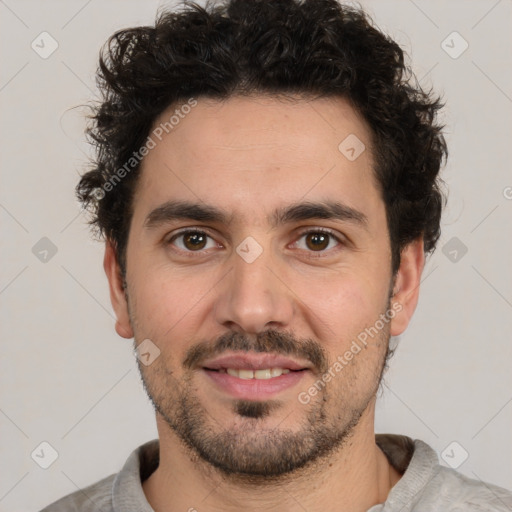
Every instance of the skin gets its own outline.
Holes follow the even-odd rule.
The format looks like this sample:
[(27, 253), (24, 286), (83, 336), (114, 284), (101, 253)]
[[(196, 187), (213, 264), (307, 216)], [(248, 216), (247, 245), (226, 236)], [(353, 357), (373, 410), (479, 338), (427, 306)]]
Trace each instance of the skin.
[[(199, 511), (266, 510), (296, 511), (300, 505), (309, 511), (363, 511), (384, 500), (400, 477), (376, 444), (374, 430), (375, 396), (380, 382), (390, 335), (397, 336), (405, 330), (416, 307), (424, 256), (421, 238), (405, 247), (396, 277), (391, 274), (391, 252), (384, 204), (373, 174), (370, 130), (364, 121), (343, 98), (281, 100), (274, 97), (233, 97), (223, 102), (199, 98), (195, 108), (145, 156), (134, 200), (128, 243), (125, 294), (114, 247), (107, 241), (104, 263), (120, 336), (140, 342), (148, 337), (162, 352), (148, 367), (138, 363), (146, 389), (155, 406), (160, 445), (160, 466), (142, 485), (155, 512), (195, 509)], [(191, 348), (215, 345), (223, 336), (235, 333), (254, 347), (267, 330), (290, 334), (294, 346), (304, 347), (307, 339), (313, 343), (303, 354), (323, 354), (322, 364), (311, 365), (299, 384), (256, 406), (253, 418), (242, 413), (233, 397), (214, 387), (201, 368), (188, 369), (183, 364)], [(276, 209), (298, 202), (336, 200), (364, 214), (366, 225), (349, 220), (311, 219), (271, 227), (266, 216)], [(233, 215), (229, 224), (178, 220), (147, 229), (145, 219), (152, 210), (169, 200), (186, 200), (214, 205)], [(353, 340), (393, 304), (401, 309), (335, 377), (305, 405), (296, 398), (321, 378), (325, 369), (348, 350)], [(269, 462), (285, 456), (287, 446), (311, 459), (287, 472), (279, 470), (270, 478), (256, 474), (263, 456), (269, 453)], [(195, 442), (203, 441), (216, 457), (226, 453), (223, 467), (208, 460), (183, 439), (183, 431), (191, 428), (187, 421), (197, 420)], [(367, 148), (355, 161), (349, 161), (337, 148), (349, 134), (355, 134)], [(250, 235), (261, 245), (262, 252), (251, 264), (242, 259), (235, 249)], [(170, 240), (182, 228), (201, 228), (210, 238), (197, 250), (183, 236)], [(312, 420), (317, 434), (338, 439), (316, 456), (306, 429)], [(303, 231), (317, 228), (330, 229), (340, 242), (332, 238), (319, 249)], [(171, 106), (154, 125), (169, 118), (177, 106)], [(280, 353), (270, 342), (271, 353)]]

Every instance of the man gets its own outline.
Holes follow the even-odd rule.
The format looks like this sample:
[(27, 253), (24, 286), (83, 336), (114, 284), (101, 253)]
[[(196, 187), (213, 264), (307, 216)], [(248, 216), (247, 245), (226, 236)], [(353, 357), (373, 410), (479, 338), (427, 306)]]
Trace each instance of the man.
[(421, 440), (373, 432), (376, 394), (391, 353), (388, 339), (405, 331), (416, 307), (425, 256), (436, 247), (443, 199), (438, 188), (438, 173), (447, 150), (436, 115), (441, 103), (409, 82), (401, 48), (372, 26), (364, 14), (329, 0), (236, 0), (204, 8), (191, 4), (179, 12), (162, 12), (155, 26), (123, 30), (113, 35), (100, 62), (100, 83), (105, 101), (98, 107), (90, 133), (98, 148), (96, 164), (80, 181), (77, 192), (107, 241), (104, 261), (119, 336), (135, 340), (143, 382), (156, 411), (159, 438), (136, 449), (120, 472), (48, 506), (44, 511), (229, 511), (233, 510), (384, 511), (511, 510), (512, 494), (504, 489), (467, 478), (439, 464), (434, 450)]

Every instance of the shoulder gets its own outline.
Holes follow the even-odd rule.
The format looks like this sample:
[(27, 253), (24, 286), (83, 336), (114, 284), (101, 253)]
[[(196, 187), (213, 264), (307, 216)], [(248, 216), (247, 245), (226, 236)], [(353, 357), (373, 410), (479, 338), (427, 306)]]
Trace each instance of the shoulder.
[(407, 512), (512, 512), (512, 492), (501, 487), (476, 479), (470, 478), (449, 467), (441, 466), (436, 451), (428, 444), (418, 439), (414, 440), (406, 436), (390, 434), (377, 434), (376, 442), (386, 455), (393, 466), (403, 475), (391, 490), (385, 503), (374, 509), (384, 512), (398, 511)]
[(437, 507), (442, 506), (444, 511), (459, 512), (465, 511), (478, 512), (482, 511), (509, 512), (512, 508), (512, 492), (490, 483), (468, 477), (450, 468), (438, 465), (438, 470), (425, 489), (424, 495), (425, 499), (425, 505), (430, 502)]
[(148, 477), (157, 467), (159, 463), (159, 440), (155, 439), (140, 446), (132, 452), (119, 472), (110, 475), (87, 487), (78, 490), (45, 507), (41, 512), (102, 512), (125, 511), (129, 506), (136, 510), (151, 510), (146, 500), (142, 486), (142, 481)]
[(72, 493), (45, 507), (41, 512), (97, 512), (99, 509), (103, 512), (110, 512), (113, 510), (112, 497), (112, 488), (116, 473), (109, 476), (89, 486)]
[(412, 478), (418, 477), (417, 482), (415, 505), (411, 510), (431, 511), (460, 512), (510, 512), (512, 508), (512, 492), (496, 485), (466, 476), (452, 468), (440, 465), (435, 451), (427, 444), (419, 440), (414, 440), (415, 450), (411, 463)]

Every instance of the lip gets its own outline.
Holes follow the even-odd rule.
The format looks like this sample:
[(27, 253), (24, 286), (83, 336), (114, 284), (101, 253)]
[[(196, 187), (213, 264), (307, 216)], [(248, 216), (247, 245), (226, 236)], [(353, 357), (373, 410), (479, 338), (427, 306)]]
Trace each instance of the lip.
[[(231, 353), (204, 362), (201, 366), (202, 373), (206, 375), (209, 381), (214, 383), (216, 388), (238, 399), (255, 400), (262, 400), (267, 399), (278, 393), (297, 385), (311, 369), (311, 363), (298, 361), (282, 355), (265, 353)], [(281, 368), (290, 370), (289, 373), (267, 379), (242, 379), (217, 370), (229, 368), (254, 371), (271, 368)]]
[[(310, 369), (311, 365), (300, 361), (296, 361), (285, 356), (265, 353), (256, 353), (254, 354), (245, 353), (241, 354), (230, 354), (226, 355), (206, 361), (201, 365), (204, 370), (216, 370), (229, 368), (251, 370), (259, 370), (271, 368), (279, 368), (288, 369), (294, 371)], [(276, 380), (281, 377), (275, 377)]]
[(302, 380), (309, 371), (305, 369), (303, 370), (290, 371), (290, 373), (268, 379), (242, 379), (228, 374), (202, 368), (201, 372), (206, 375), (209, 381), (214, 383), (214, 387), (230, 395), (235, 398), (249, 400), (263, 400), (268, 399), (279, 393), (295, 386)]

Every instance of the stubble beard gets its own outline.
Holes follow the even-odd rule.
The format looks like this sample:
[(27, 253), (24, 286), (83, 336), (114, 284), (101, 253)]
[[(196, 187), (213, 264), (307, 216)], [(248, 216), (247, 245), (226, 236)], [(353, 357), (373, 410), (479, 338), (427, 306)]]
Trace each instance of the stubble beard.
[[(198, 398), (193, 384), (194, 370), (187, 370), (179, 381), (170, 370), (161, 364), (146, 368), (139, 362), (138, 366), (145, 390), (154, 407), (170, 428), (198, 460), (205, 462), (233, 481), (255, 484), (270, 481), (277, 482), (279, 477), (285, 477), (319, 464), (335, 452), (341, 450), (350, 438), (379, 388), (389, 355), (389, 327), (379, 333), (378, 345), (385, 343), (386, 347), (372, 373), (372, 383), (365, 390), (357, 389), (357, 375), (347, 367), (333, 379), (331, 386), (325, 386), (306, 406), (297, 401), (299, 409), (282, 416), (281, 422), (291, 415), (304, 417), (295, 430), (280, 428), (278, 424), (272, 428), (265, 426), (265, 418), (278, 414), (283, 405), (280, 400), (253, 401), (243, 400), (233, 400), (231, 410), (225, 413), (234, 416), (235, 420), (229, 429), (221, 425), (209, 413)], [(364, 364), (364, 360), (360, 360), (360, 369)]]

